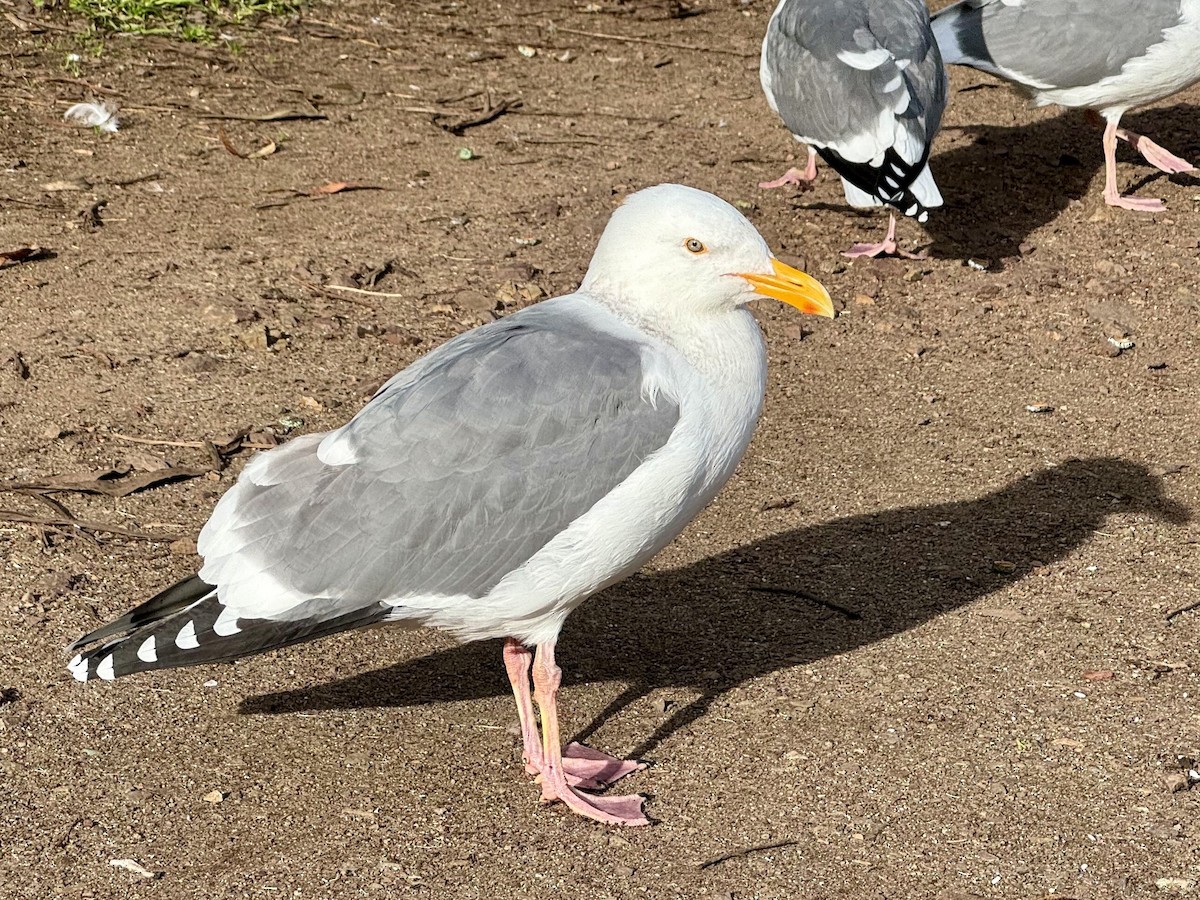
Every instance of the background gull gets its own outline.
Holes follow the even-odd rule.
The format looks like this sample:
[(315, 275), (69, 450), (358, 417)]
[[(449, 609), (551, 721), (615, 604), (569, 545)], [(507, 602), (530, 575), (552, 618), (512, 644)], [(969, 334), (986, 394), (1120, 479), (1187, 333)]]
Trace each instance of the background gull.
[[(927, 163), (946, 103), (947, 78), (930, 26), (928, 12), (922, 0), (782, 0), (773, 13), (761, 48), (760, 79), (768, 101), (798, 141), (808, 144), (808, 166), (802, 174), (793, 169), (777, 180), (760, 184), (765, 188), (810, 181), (816, 177), (815, 154), (819, 154), (841, 177), (847, 202), (856, 207), (891, 206), (924, 223), (929, 209), (943, 202)], [(878, 244), (856, 244), (846, 255), (853, 257), (900, 253), (895, 240), (895, 215), (891, 215), (886, 239)]]
[[(587, 794), (640, 767), (577, 744), (561, 748), (556, 702), (561, 675), (553, 655), (563, 620), (583, 599), (630, 574), (673, 539), (729, 478), (749, 443), (764, 398), (766, 356), (761, 334), (744, 303), (759, 296), (775, 297), (810, 313), (832, 316), (830, 297), (815, 280), (775, 260), (753, 226), (730, 205), (709, 194), (679, 185), (663, 185), (634, 194), (611, 216), (580, 289), (456, 337), (397, 375), (345, 426), (327, 434), (308, 435), (255, 458), (220, 502), (198, 538), (201, 571), (74, 643), (70, 672), (79, 680), (229, 659), (356, 627), (386, 623), (434, 626), (465, 640), (505, 638), (504, 660), (517, 702), (527, 770), (540, 775), (543, 801), (560, 800), (576, 812), (608, 824), (646, 824), (641, 798)], [(532, 700), (541, 710), (540, 742)]]
[(1099, 112), (1106, 121), (1103, 142), (1106, 167), (1104, 198), (1108, 205), (1143, 211), (1163, 210), (1162, 200), (1123, 197), (1117, 187), (1115, 149), (1118, 138), (1128, 141), (1150, 163), (1169, 175), (1194, 171), (1194, 167), (1142, 135), (1118, 127), (1127, 109), (1160, 100), (1200, 81), (1200, 0), (963, 0), (934, 15), (933, 30), (946, 62), (970, 66), (1011, 82), (1032, 96), (1036, 105), (1056, 104)]

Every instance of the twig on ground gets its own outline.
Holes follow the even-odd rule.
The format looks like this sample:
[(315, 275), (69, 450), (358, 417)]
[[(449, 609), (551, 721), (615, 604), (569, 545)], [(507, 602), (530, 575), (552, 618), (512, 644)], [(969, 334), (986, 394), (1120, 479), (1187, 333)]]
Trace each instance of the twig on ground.
[(14, 510), (0, 509), (0, 521), (18, 523), (51, 528), (71, 528), (95, 534), (105, 533), (126, 538), (151, 542), (171, 542), (179, 539), (178, 535), (142, 532), (107, 524), (82, 520), (71, 517), (41, 517)]
[(510, 111), (515, 111), (523, 105), (523, 101), (518, 98), (508, 99), (501, 99), (499, 103), (493, 104), (489, 93), (482, 111), (478, 115), (451, 123), (446, 123), (439, 121), (443, 114), (436, 114), (433, 120), (434, 124), (446, 131), (457, 136), (462, 136), (468, 129), (489, 123)]
[(1171, 611), (1166, 614), (1165, 618), (1167, 622), (1171, 622), (1175, 618), (1186, 612), (1192, 611), (1200, 608), (1200, 599), (1196, 601), (1186, 604)]
[(373, 297), (401, 299), (407, 298), (409, 295), (397, 293), (392, 293), (370, 290), (340, 285), (325, 285), (320, 287), (325, 290), (339, 291)]
[(360, 294), (370, 297), (399, 298), (401, 295), (352, 288), (343, 286), (327, 285), (322, 285), (307, 281), (297, 276), (291, 275), (292, 280), (310, 290), (331, 298), (343, 300), (375, 310), (379, 308), (378, 304), (365, 299), (361, 300), (353, 295)]
[(702, 870), (713, 867), (731, 860), (745, 857), (755, 853), (797, 846), (800, 842), (793, 840), (789, 840), (771, 844), (748, 847), (719, 856), (699, 864), (698, 868)]
[(754, 592), (796, 597), (817, 605), (830, 611), (835, 612), (852, 621), (859, 621), (862, 615), (855, 611), (823, 599), (803, 590), (773, 587), (751, 587), (750, 590)]
[(235, 441), (219, 447), (210, 440), (196, 441), (177, 441), (145, 438), (123, 434), (111, 431), (108, 436), (127, 442), (157, 446), (165, 446), (195, 449), (206, 449), (210, 445), (219, 452), (230, 453), (237, 449), (270, 449), (277, 445)]
[(271, 112), (257, 115), (251, 114), (242, 115), (236, 114), (198, 113), (199, 118), (232, 121), (267, 122), (276, 122), (306, 120), (324, 120), (328, 118), (325, 114), (317, 112), (309, 112), (286, 110), (276, 110)]
[(670, 41), (626, 35), (615, 34), (576, 29), (550, 24), (547, 29), (552, 33), (558, 32), (600, 39), (644, 44), (663, 47), (709, 53), (717, 53), (748, 58), (757, 57), (757, 53), (736, 50), (728, 48), (699, 46)]

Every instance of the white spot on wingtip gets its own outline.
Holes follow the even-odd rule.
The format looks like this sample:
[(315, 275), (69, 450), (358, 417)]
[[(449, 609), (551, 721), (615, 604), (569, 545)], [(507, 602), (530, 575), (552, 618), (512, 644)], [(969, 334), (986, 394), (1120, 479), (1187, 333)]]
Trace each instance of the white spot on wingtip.
[(138, 649), (137, 656), (142, 662), (153, 663), (157, 661), (156, 638), (154, 635), (150, 635), (141, 645)]
[(88, 666), (87, 661), (83, 659), (82, 654), (77, 654), (68, 664), (67, 668), (73, 677), (80, 682), (86, 682), (88, 679)]
[(101, 680), (111, 681), (115, 679), (113, 654), (110, 653), (100, 661), (96, 669), (96, 674)]
[(194, 621), (189, 620), (178, 633), (175, 639), (176, 646), (181, 649), (194, 649), (198, 647), (199, 643), (196, 637), (195, 626)]
[(237, 625), (238, 617), (234, 610), (228, 607), (224, 607), (213, 625), (213, 629), (214, 633), (220, 636), (228, 636), (239, 633), (242, 629)]

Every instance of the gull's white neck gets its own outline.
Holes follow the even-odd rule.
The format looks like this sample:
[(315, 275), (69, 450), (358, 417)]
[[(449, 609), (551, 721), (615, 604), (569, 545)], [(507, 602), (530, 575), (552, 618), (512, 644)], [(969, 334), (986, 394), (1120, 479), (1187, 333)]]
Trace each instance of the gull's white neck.
[(624, 323), (680, 352), (694, 368), (704, 375), (721, 381), (751, 378), (761, 369), (764, 373), (761, 380), (765, 386), (765, 347), (760, 330), (752, 315), (743, 307), (698, 313), (655, 307), (651, 308), (614, 299), (602, 292), (580, 289), (579, 296), (602, 307)]
[[(713, 451), (712, 472), (718, 485), (728, 477), (747, 447), (762, 409), (767, 373), (766, 349), (760, 327), (744, 306), (705, 314), (675, 313), (657, 309), (651, 312), (635, 306), (615, 303), (595, 293), (581, 291), (575, 296), (594, 308), (599, 308), (667, 352), (647, 356), (646, 386), (653, 392), (662, 389), (695, 408), (689, 411), (704, 422), (697, 426), (707, 434)], [(683, 382), (690, 384), (692, 389), (679, 390)]]

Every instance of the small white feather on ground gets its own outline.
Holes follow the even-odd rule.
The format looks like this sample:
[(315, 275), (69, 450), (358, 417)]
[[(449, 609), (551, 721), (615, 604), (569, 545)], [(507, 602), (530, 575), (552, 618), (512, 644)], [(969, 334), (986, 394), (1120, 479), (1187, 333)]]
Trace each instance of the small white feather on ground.
[(86, 102), (73, 105), (64, 114), (65, 120), (74, 122), (84, 127), (94, 127), (104, 132), (115, 133), (119, 128), (119, 122), (116, 109), (103, 102)]

